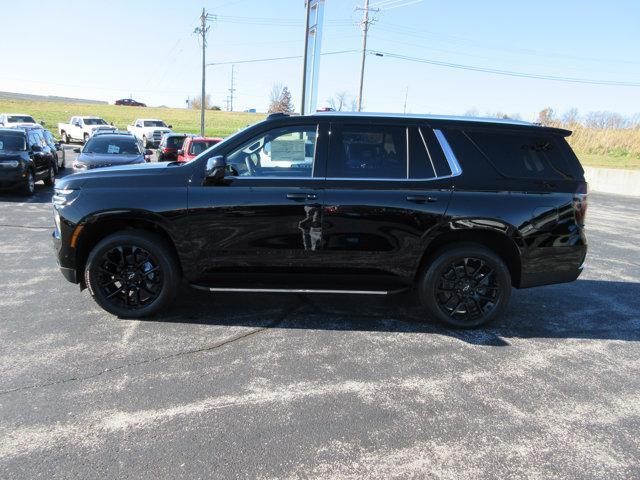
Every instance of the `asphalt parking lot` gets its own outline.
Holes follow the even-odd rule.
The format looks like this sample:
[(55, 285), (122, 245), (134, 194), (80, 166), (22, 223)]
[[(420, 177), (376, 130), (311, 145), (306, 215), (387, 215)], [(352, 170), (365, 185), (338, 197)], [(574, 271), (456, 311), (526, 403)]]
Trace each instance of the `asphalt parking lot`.
[(0, 193), (0, 414), (0, 478), (435, 478), (458, 479), (497, 478), (640, 478), (640, 198), (591, 194), (588, 215), (589, 255), (586, 273), (575, 283), (514, 292), (507, 315), (489, 328), (473, 331), (452, 331), (425, 321), (412, 295), (385, 298), (248, 294), (212, 295), (188, 289), (181, 292), (174, 308), (160, 317), (143, 321), (121, 320), (101, 311), (88, 296), (59, 275), (51, 246), (51, 190), (38, 183), (36, 196), (28, 199)]

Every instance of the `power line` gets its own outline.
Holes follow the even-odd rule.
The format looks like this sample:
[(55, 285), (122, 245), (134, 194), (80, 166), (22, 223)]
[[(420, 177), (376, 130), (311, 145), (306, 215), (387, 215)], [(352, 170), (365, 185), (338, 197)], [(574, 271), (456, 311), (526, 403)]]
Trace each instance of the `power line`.
[[(296, 59), (303, 58), (303, 55), (294, 55), (292, 56), (287, 56), (266, 58), (262, 58), (243, 60), (229, 61), (223, 62), (207, 63), (207, 66), (214, 66), (236, 64), (253, 63), (275, 61), (283, 60)], [(360, 50), (342, 50), (340, 51), (324, 52), (320, 55), (332, 55), (350, 53), (355, 53)]]
[(381, 51), (370, 51), (367, 52), (382, 57), (386, 57), (415, 62), (451, 68), (488, 73), (506, 76), (547, 80), (569, 83), (587, 84), (617, 86), (636, 87), (640, 87), (640, 82), (632, 82), (612, 80), (569, 77), (540, 74), (514, 71), (467, 65), (409, 56)]

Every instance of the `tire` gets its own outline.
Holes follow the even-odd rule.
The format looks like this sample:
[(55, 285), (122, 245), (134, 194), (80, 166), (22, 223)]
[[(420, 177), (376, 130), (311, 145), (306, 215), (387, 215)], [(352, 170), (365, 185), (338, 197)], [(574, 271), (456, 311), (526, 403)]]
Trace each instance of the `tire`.
[(83, 137), (84, 143), (85, 144), (86, 144), (89, 138), (89, 134), (88, 133), (84, 133)]
[(53, 186), (55, 182), (55, 171), (54, 164), (50, 162), (47, 176), (43, 181), (46, 186)]
[(61, 137), (62, 143), (67, 144), (71, 143), (70, 142), (70, 140), (66, 132), (62, 132)]
[(85, 281), (93, 298), (104, 310), (123, 318), (138, 318), (150, 316), (167, 307), (173, 300), (180, 284), (180, 275), (177, 261), (170, 248), (162, 237), (146, 231), (136, 230), (128, 230), (113, 234), (103, 239), (91, 250), (85, 268), (84, 275)]
[(59, 170), (64, 170), (66, 167), (66, 155), (63, 148), (62, 150), (61, 148), (62, 162), (59, 167)]
[(458, 243), (439, 251), (428, 266), (420, 279), (418, 289), (420, 300), (430, 317), (451, 326), (462, 328), (472, 328), (487, 324), (500, 316), (507, 306), (511, 292), (511, 279), (509, 271), (502, 259), (489, 249), (480, 245), (471, 243)]
[(20, 189), (20, 193), (27, 196), (32, 196), (35, 192), (35, 177), (32, 169), (27, 169), (27, 176), (24, 181)]

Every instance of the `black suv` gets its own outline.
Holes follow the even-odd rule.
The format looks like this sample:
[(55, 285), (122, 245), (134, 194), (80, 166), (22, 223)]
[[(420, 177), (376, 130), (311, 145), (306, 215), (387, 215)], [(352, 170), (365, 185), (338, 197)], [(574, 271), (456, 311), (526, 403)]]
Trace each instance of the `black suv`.
[(0, 128), (0, 189), (20, 189), (23, 194), (32, 195), (35, 191), (35, 182), (42, 179), (45, 184), (50, 186), (54, 184), (56, 168), (54, 152), (48, 145), (43, 134), (42, 127)]
[(170, 304), (183, 278), (197, 288), (216, 291), (388, 294), (414, 288), (426, 308), (426, 317), (462, 327), (478, 326), (501, 315), (507, 304), (512, 286), (520, 288), (573, 281), (580, 275), (587, 248), (584, 228), (587, 188), (580, 163), (566, 142), (569, 131), (520, 122), (449, 117), (342, 114), (332, 113), (302, 116), (275, 115), (226, 139), (187, 164), (165, 163), (113, 168), (76, 175), (59, 180), (53, 200), (56, 220), (54, 242), (62, 272), (67, 279), (87, 288), (105, 310), (124, 317), (149, 316)]

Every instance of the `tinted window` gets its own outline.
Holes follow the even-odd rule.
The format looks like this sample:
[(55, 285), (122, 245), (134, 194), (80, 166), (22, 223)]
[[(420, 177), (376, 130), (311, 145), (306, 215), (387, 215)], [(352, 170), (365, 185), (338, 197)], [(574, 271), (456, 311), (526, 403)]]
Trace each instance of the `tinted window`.
[(328, 166), (327, 176), (338, 178), (395, 178), (402, 179), (407, 178), (406, 128), (391, 126), (357, 126), (345, 125), (334, 130), (335, 134), (331, 142), (332, 148)]
[(157, 120), (154, 120), (150, 121), (144, 121), (144, 126), (147, 127), (166, 127), (165, 123), (162, 121)]
[(247, 142), (227, 156), (227, 162), (235, 175), (242, 176), (269, 177), (311, 177), (313, 172), (313, 166), (317, 136), (317, 125), (311, 126), (296, 126), (274, 129)]
[(9, 116), (8, 117), (8, 122), (13, 123), (36, 123), (32, 116), (27, 116), (11, 115)]
[(436, 177), (445, 177), (451, 175), (451, 170), (440, 146), (432, 130), (426, 126), (419, 128), (410, 128), (410, 135), (409, 157), (410, 161), (410, 178), (421, 179), (426, 179)]
[(13, 151), (20, 150), (25, 150), (26, 148), (24, 135), (17, 135), (12, 133), (8, 133), (0, 132), (0, 150), (9, 150)]
[(521, 178), (559, 178), (563, 177), (552, 166), (550, 157), (558, 157), (562, 158), (562, 154), (552, 138), (536, 135), (513, 133), (499, 133), (479, 131), (470, 131), (466, 133), (487, 157), (500, 173), (508, 177)]
[(169, 148), (179, 148), (183, 145), (185, 137), (168, 137), (166, 140), (166, 146)]
[(87, 125), (107, 125), (107, 124), (103, 119), (93, 118), (88, 118), (84, 119), (84, 124)]
[(141, 153), (137, 142), (134, 138), (125, 136), (121, 137), (114, 137), (102, 135), (90, 139), (85, 146), (82, 153), (105, 154), (124, 154), (137, 155)]
[(192, 155), (198, 155), (219, 142), (215, 140), (209, 140), (205, 141), (193, 141), (190, 146), (188, 154)]

